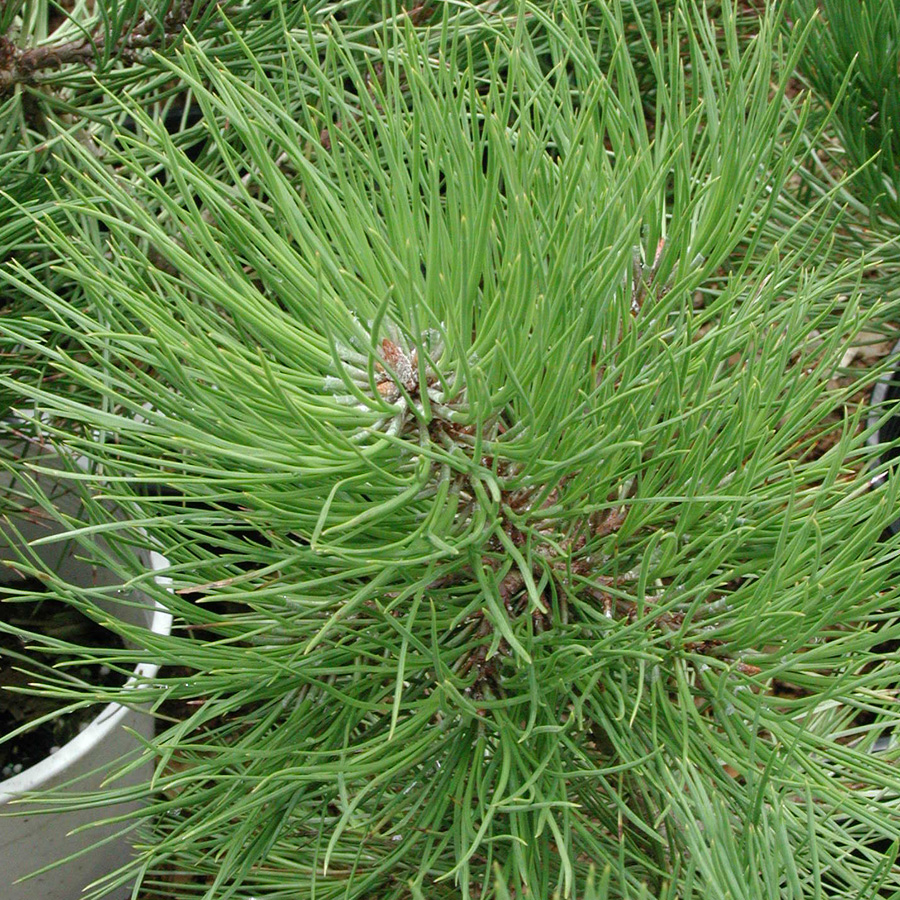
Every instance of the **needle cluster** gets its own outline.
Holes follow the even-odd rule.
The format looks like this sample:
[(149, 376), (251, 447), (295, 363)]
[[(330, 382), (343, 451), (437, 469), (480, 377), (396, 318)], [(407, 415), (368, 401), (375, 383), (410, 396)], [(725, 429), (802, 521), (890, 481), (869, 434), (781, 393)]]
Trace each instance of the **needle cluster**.
[[(787, 223), (779, 199), (801, 176), (812, 137), (808, 97), (789, 90), (807, 31), (783, 33), (780, 7), (765, 10), (749, 38), (727, 2), (715, 20), (691, 1), (637, 7), (561, 2), (479, 5), (348, 30), (337, 14), (282, 27), (275, 54), (237, 39), (228, 65), (188, 36), (178, 54), (153, 61), (201, 110), (195, 157), (131, 97), (106, 97), (136, 124), (84, 142), (60, 132), (62, 178), (52, 212), (20, 205), (79, 302), (20, 263), (3, 270), (4, 283), (33, 304), (30, 317), (0, 322), (1, 335), (53, 375), (37, 382), (6, 364), (0, 386), (21, 396), (18, 427), (40, 439), (83, 497), (83, 515), (66, 521), (65, 539), (176, 614), (171, 637), (124, 626), (120, 665), (151, 658), (168, 671), (151, 683), (92, 696), (150, 703), (162, 721), (143, 757), (153, 760), (133, 866), (110, 876), (105, 888), (137, 876), (170, 896), (406, 900), (546, 897), (681, 900), (896, 896), (900, 780), (892, 763), (898, 665), (883, 649), (898, 638), (895, 578), (899, 539), (879, 540), (895, 513), (897, 486), (871, 477), (875, 457), (853, 399), (878, 373), (846, 375), (839, 362), (879, 310), (842, 289), (860, 275), (860, 262), (828, 257), (839, 222), (828, 191)], [(77, 588), (44, 571), (55, 594), (91, 610), (105, 588)], [(152, 580), (137, 550), (147, 545), (167, 556), (169, 584)], [(135, 794), (110, 779), (101, 800)]]

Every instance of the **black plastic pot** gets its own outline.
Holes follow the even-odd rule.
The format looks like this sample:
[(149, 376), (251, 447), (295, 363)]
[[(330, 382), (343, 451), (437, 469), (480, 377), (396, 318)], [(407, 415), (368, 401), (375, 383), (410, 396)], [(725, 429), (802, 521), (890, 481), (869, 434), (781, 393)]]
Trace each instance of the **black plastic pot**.
[[(867, 443), (874, 445), (896, 441), (900, 436), (900, 341), (892, 349), (891, 354), (895, 361), (893, 370), (878, 382), (872, 392), (869, 417), (867, 423), (870, 428), (875, 426), (888, 410), (891, 414), (869, 438)], [(897, 461), (900, 457), (900, 445), (887, 450), (878, 460), (878, 464), (887, 461), (892, 462), (891, 473), (896, 469)], [(900, 518), (896, 518), (886, 529), (885, 536), (889, 536), (900, 532)], [(873, 480), (873, 485), (882, 482), (889, 475), (882, 473)]]

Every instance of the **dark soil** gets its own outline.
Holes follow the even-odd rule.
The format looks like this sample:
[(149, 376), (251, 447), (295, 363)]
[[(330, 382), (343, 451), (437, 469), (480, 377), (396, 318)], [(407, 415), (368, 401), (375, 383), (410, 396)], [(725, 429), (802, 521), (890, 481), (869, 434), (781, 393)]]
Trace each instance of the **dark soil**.
[[(123, 647), (121, 639), (65, 603), (39, 595), (46, 590), (36, 578), (0, 582), (0, 622), (84, 647), (114, 649)], [(11, 689), (24, 688), (40, 679), (40, 673), (49, 674), (50, 668), (74, 659), (73, 655), (55, 650), (49, 653), (37, 646), (37, 642), (16, 635), (0, 632), (0, 738), (27, 723), (63, 708), (67, 701), (52, 697), (23, 694)], [(57, 750), (83, 730), (98, 713), (100, 708), (95, 706), (67, 713), (35, 726), (12, 740), (0, 743), (0, 778), (8, 778), (41, 761)], [(81, 664), (63, 667), (56, 675), (105, 686), (122, 685), (125, 675), (102, 665)]]

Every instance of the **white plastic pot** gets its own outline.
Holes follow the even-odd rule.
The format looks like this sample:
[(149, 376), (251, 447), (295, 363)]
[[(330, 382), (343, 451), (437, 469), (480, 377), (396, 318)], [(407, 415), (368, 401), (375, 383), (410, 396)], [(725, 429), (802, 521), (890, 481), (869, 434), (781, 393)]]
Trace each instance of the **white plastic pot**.
[[(1, 815), (13, 811), (9, 803), (24, 792), (50, 789), (84, 775), (73, 789), (81, 791), (99, 788), (108, 771), (103, 770), (139, 744), (127, 728), (149, 739), (155, 726), (151, 715), (112, 703), (103, 708), (87, 728), (49, 757), (0, 783), (0, 900), (76, 900), (86, 886), (127, 862), (131, 850), (126, 839), (116, 838), (48, 872), (15, 885), (17, 880), (90, 846), (121, 828), (121, 824), (70, 833), (81, 826), (130, 811), (130, 804), (60, 813), (37, 812), (42, 807), (15, 804), (17, 816)], [(60, 542), (36, 548), (44, 561), (70, 583), (113, 585), (114, 576), (77, 558), (69, 544)], [(158, 633), (167, 634), (171, 626), (171, 616), (160, 608), (109, 602), (109, 613), (129, 622), (145, 624)], [(47, 535), (49, 529), (15, 521), (26, 542)], [(165, 558), (149, 550), (141, 555), (153, 572), (168, 567)], [(140, 768), (116, 783), (120, 785), (144, 783), (149, 777), (149, 771)], [(142, 678), (154, 677), (159, 666), (142, 663), (135, 672)], [(68, 503), (77, 509), (77, 500), (69, 494), (54, 500), (63, 511)], [(131, 892), (123, 888), (106, 895), (111, 900), (124, 900)], [(9, 548), (1, 549), (0, 558), (13, 559)]]

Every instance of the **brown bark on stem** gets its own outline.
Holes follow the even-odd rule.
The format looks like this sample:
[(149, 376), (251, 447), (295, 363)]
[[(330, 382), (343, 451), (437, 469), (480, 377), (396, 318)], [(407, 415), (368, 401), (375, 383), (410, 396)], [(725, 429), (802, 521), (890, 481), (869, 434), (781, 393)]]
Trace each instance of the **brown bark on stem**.
[(35, 73), (42, 70), (59, 68), (70, 63), (88, 63), (94, 58), (95, 46), (87, 40), (72, 41), (53, 46), (36, 47), (25, 50), (17, 48), (6, 37), (0, 37), (0, 96), (17, 84), (33, 82)]

